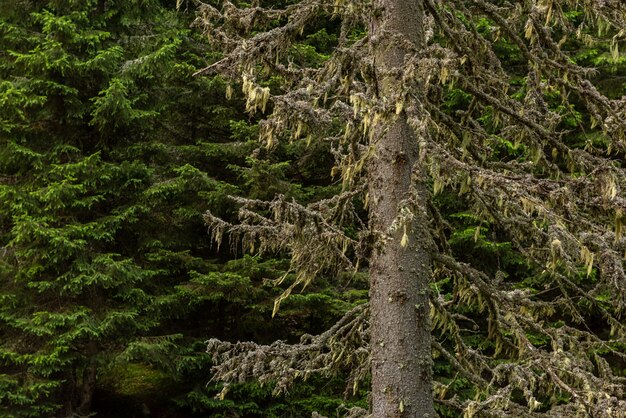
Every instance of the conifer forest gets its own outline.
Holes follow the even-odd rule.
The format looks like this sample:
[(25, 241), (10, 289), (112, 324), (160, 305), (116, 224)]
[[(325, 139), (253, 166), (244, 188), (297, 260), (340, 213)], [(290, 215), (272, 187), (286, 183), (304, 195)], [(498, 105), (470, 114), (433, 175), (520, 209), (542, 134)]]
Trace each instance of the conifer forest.
[(0, 418), (372, 417), (376, 418), (493, 417), (626, 418), (626, 2), (613, 0), (0, 0)]

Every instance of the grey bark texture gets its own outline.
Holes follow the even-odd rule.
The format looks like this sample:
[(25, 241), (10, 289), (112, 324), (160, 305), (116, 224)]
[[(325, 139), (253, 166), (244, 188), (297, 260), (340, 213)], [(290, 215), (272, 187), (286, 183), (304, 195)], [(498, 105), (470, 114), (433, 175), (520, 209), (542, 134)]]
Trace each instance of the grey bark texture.
[[(383, 123), (372, 140), (376, 153), (368, 165), (370, 213), (370, 228), (380, 235), (370, 261), (371, 350), (372, 362), (372, 416), (377, 417), (434, 417), (432, 390), (432, 369), (428, 290), (431, 271), (431, 254), (426, 209), (428, 193), (419, 168), (418, 138), (407, 122), (404, 112), (400, 112), (388, 123)], [(402, 37), (419, 49), (424, 45), (423, 17), (423, 2), (414, 0), (377, 0), (371, 30), (377, 80), (377, 95), (382, 99), (394, 97), (407, 50), (404, 42), (398, 42)], [(403, 206), (412, 212), (412, 221), (398, 228)]]

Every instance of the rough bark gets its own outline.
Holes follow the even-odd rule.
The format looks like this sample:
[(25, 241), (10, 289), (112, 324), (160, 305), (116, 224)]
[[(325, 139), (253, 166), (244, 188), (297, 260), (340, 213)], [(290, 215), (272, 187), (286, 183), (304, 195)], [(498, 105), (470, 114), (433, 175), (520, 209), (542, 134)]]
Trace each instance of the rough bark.
[[(370, 261), (370, 281), (372, 380), (372, 413), (374, 417), (434, 417), (432, 393), (432, 369), (428, 291), (431, 257), (425, 207), (428, 194), (420, 175), (418, 164), (418, 138), (407, 122), (404, 112), (400, 112), (390, 123), (382, 125), (372, 141), (377, 153), (368, 166), (371, 229), (381, 234)], [(399, 81), (396, 77), (403, 65), (406, 50), (397, 34), (420, 48), (424, 42), (422, 23), (424, 15), (422, 1), (394, 0), (377, 0), (371, 31), (373, 37), (375, 65), (378, 74), (377, 93), (381, 99), (394, 97)], [(413, 216), (409, 224), (400, 222), (402, 207), (410, 210)]]

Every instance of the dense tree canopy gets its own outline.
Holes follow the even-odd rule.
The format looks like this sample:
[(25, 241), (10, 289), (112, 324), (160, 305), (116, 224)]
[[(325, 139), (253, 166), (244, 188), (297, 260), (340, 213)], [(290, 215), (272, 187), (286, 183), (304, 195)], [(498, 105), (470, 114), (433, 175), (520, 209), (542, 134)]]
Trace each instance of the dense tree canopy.
[[(383, 281), (375, 266), (382, 248), (419, 253), (420, 272), (410, 267), (412, 255), (395, 264), (408, 277), (421, 277), (420, 300), (405, 302), (405, 289), (379, 293), (383, 301), (402, 302), (432, 342), (422, 346), (422, 395), (434, 389), (435, 411), (442, 416), (525, 416), (533, 414), (618, 416), (624, 408), (624, 235), (624, 134), (626, 79), (623, 51), (624, 8), (617, 1), (422, 1), (423, 9), (389, 27), (385, 2), (314, 1), (206, 2), (196, 14), (193, 2), (148, 0), (0, 1), (0, 417), (138, 416), (300, 417), (317, 412), (328, 416), (367, 414), (372, 361), (391, 354), (390, 344), (372, 339), (370, 285)], [(386, 129), (401, 126), (403, 151), (390, 146)], [(414, 412), (411, 401), (389, 396), (395, 414)], [(402, 178), (406, 189), (391, 200), (388, 185)], [(403, 167), (390, 183), (384, 176), (389, 167)], [(388, 330), (402, 336), (408, 323), (396, 324)], [(388, 201), (385, 217), (374, 212)]]
[(228, 400), (213, 400), (217, 388), (206, 385), (211, 359), (204, 353), (206, 336), (263, 341), (298, 338), (304, 332), (318, 333), (328, 327), (367, 292), (363, 277), (338, 290), (321, 285), (311, 294), (290, 300), (274, 321), (269, 322), (274, 298), (280, 293), (265, 282), (285, 274), (282, 260), (235, 256), (211, 246), (201, 216), (208, 207), (227, 218), (236, 209), (226, 195), (243, 195), (266, 199), (278, 192), (304, 199), (329, 192), (324, 147), (287, 146), (270, 156), (248, 157), (255, 147), (257, 124), (243, 115), (242, 104), (236, 95), (227, 103), (225, 83), (216, 78), (195, 78), (191, 76), (213, 56), (198, 32), (189, 28), (195, 13), (176, 9), (173, 1), (0, 2), (0, 98), (0, 300), (0, 417), (87, 415), (92, 412), (116, 418), (142, 414), (192, 416), (287, 416), (303, 411), (330, 411), (341, 403), (342, 385), (333, 383), (316, 392), (313, 384), (301, 386), (288, 397), (271, 398), (271, 389), (252, 384), (233, 388)]
[[(179, 237), (162, 241), (167, 231), (156, 210), (191, 183), (203, 181), (203, 174), (191, 166), (164, 164), (168, 154), (185, 145), (165, 135), (169, 120), (162, 117), (160, 127), (153, 126), (160, 114), (172, 112), (160, 96), (166, 94), (182, 96), (184, 83), (178, 80), (186, 71), (175, 64), (175, 56), (185, 42), (187, 30), (178, 25), (174, 13), (144, 2), (83, 2), (26, 3), (7, 12), (2, 27), (2, 65), (3, 125), (0, 151), (3, 266), (1, 321), (3, 371), (1, 404), (3, 416), (39, 416), (88, 414), (99, 368), (112, 362), (131, 343), (147, 335), (171, 314), (164, 298), (175, 290), (163, 286), (168, 280), (171, 287), (182, 279), (175, 273), (185, 258), (194, 257), (179, 250), (184, 233), (173, 226), (182, 226), (193, 206), (179, 201), (177, 217), (170, 219), (169, 234)], [(169, 93), (158, 86), (169, 83)], [(205, 179), (204, 189), (212, 188)]]

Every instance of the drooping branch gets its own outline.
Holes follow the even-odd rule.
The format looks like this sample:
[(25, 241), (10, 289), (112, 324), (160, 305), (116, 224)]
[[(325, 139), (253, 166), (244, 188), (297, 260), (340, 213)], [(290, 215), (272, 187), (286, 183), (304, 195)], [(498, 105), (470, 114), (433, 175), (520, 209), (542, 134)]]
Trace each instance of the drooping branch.
[[(492, 357), (467, 348), (459, 335), (462, 331), (452, 320), (451, 315), (436, 314), (438, 328), (445, 329), (455, 337), (457, 358), (449, 359), (450, 363), (464, 375), (491, 376), (489, 385), (479, 381), (475, 382), (484, 394), (483, 400), (468, 401), (461, 409), (480, 415), (506, 410), (512, 412), (520, 410), (510, 404), (514, 391), (519, 389), (524, 395), (529, 409), (523, 414), (529, 416), (542, 405), (537, 399), (538, 395), (565, 393), (572, 398), (572, 403), (562, 407), (551, 408), (549, 416), (558, 416), (565, 410), (584, 410), (602, 416), (612, 416), (603, 409), (608, 404), (622, 409), (626, 404), (622, 399), (624, 379), (614, 374), (605, 359), (595, 354), (599, 350), (607, 350), (623, 358), (612, 346), (617, 343), (624, 344), (624, 336), (607, 341), (599, 339), (593, 332), (569, 326), (556, 327), (538, 320), (557, 311), (564, 300), (546, 301), (534, 300), (533, 295), (519, 290), (503, 291), (491, 285), (492, 281), (482, 272), (445, 255), (436, 259), (446, 268), (461, 275), (463, 285), (458, 289), (462, 298), (477, 298), (479, 306), (485, 306), (489, 316), (491, 332), (498, 340), (503, 339), (502, 349), (514, 358), (514, 362), (494, 362)], [(538, 347), (527, 339), (528, 333), (547, 337), (550, 342)], [(437, 350), (445, 356), (451, 357), (440, 344)], [(479, 359), (470, 363), (466, 352)]]
[[(275, 302), (274, 315), (282, 302), (298, 285), (305, 287), (320, 273), (333, 274), (342, 271), (355, 269), (358, 264), (353, 263), (366, 254), (367, 250), (364, 246), (365, 236), (353, 238), (346, 234), (342, 227), (362, 223), (352, 206), (352, 199), (363, 192), (358, 189), (304, 206), (280, 196), (269, 202), (237, 197), (231, 197), (240, 206), (238, 223), (231, 224), (207, 212), (204, 216), (209, 232), (219, 246), (227, 235), (234, 250), (240, 242), (244, 251), (255, 252), (259, 254), (287, 252), (291, 258), (290, 272), (297, 274), (295, 280)], [(280, 284), (287, 277), (286, 273), (278, 282)]]
[[(274, 394), (287, 392), (296, 380), (306, 380), (310, 375), (320, 374), (324, 376), (334, 375), (345, 369), (349, 374), (349, 389), (356, 393), (359, 383), (366, 378), (369, 371), (369, 362), (367, 326), (368, 304), (363, 304), (355, 307), (345, 314), (335, 325), (325, 332), (317, 336), (303, 335), (299, 344), (288, 344), (279, 340), (269, 345), (259, 345), (252, 342), (240, 342), (235, 344), (212, 339), (208, 343), (207, 351), (213, 355), (214, 364), (213, 371), (213, 381), (231, 383), (243, 382), (255, 380), (262, 384), (274, 384)], [(224, 396), (228, 389), (226, 385), (220, 396)]]

